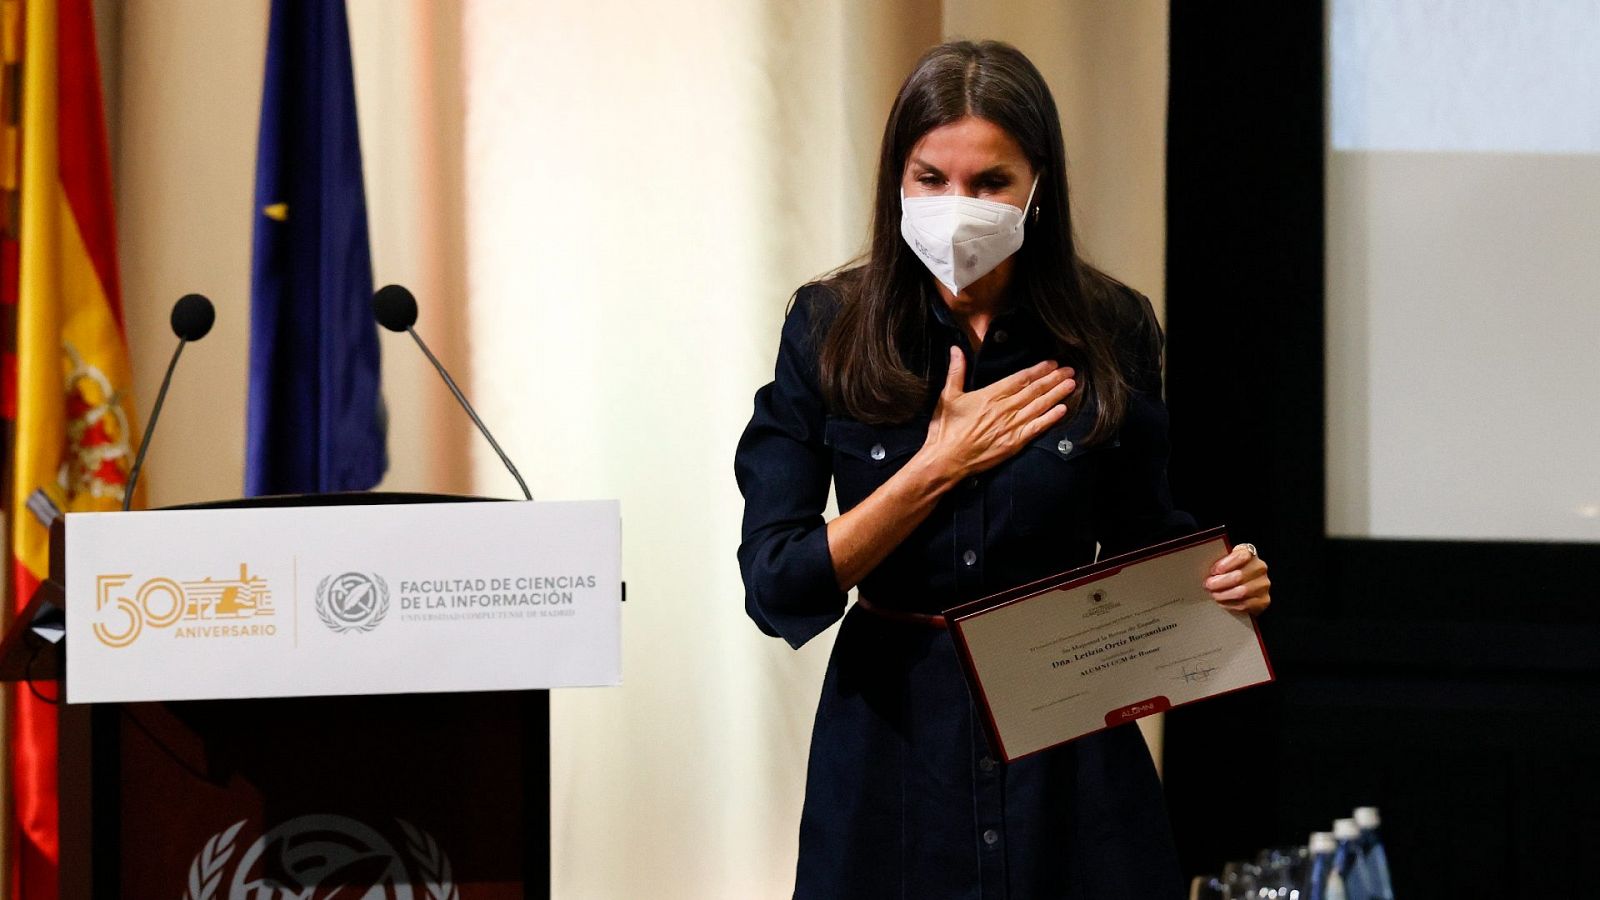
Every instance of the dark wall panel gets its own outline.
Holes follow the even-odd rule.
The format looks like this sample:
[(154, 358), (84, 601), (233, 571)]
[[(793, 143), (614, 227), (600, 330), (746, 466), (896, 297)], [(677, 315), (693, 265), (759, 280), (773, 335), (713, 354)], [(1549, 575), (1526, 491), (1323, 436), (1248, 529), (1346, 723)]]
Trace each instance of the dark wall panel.
[(1410, 898), (1587, 896), (1579, 865), (1600, 837), (1600, 713), (1600, 548), (1595, 545), (1336, 540), (1325, 537), (1324, 212), (1324, 9), (1316, 2), (1228, 4), (1173, 0), (1168, 169), (1168, 396), (1173, 426), (1172, 480), (1177, 500), (1204, 524), (1229, 523), (1235, 539), (1255, 541), (1272, 564), (1275, 604), (1261, 623), (1280, 677), (1276, 685), (1172, 712), (1167, 723), (1165, 778), (1185, 868), (1194, 875), (1270, 845), (1298, 842), (1360, 804), (1382, 807), (1398, 895)]

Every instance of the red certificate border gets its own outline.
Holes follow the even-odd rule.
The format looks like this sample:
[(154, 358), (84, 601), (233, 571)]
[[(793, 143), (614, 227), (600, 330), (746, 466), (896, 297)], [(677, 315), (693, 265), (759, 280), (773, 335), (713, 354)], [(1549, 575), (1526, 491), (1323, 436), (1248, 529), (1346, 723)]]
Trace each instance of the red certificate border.
[[(1131, 706), (1149, 707), (1147, 711), (1128, 713), (1118, 722), (1018, 756), (1012, 756), (1006, 751), (985, 690), (972, 658), (963, 628), (966, 622), (1011, 605), (1050, 592), (1078, 587), (1111, 577), (1126, 567), (1193, 548), (1222, 538), (1229, 553), (1234, 548), (1225, 525), (1212, 528), (1093, 563), (954, 607), (944, 611), (964, 672), (982, 713), (981, 719), (992, 746), (1007, 764), (1050, 750), (1082, 737), (1173, 708), (1165, 697), (1151, 698)], [(1262, 638), (1259, 624), (1252, 616), (1251, 621), (1268, 673), (1267, 679), (1180, 704), (1181, 707), (1276, 681), (1276, 674)]]

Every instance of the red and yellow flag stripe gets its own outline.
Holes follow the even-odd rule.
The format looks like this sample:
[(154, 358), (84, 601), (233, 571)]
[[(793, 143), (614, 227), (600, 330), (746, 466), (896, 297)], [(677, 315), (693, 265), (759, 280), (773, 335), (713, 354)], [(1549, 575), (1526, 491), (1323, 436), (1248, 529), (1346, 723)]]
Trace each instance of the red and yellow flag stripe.
[[(21, 172), (18, 180), (15, 411), (10, 512), (15, 604), (19, 609), (48, 572), (48, 523), (63, 512), (114, 509), (121, 506), (135, 443), (130, 367), (121, 314), (108, 151), (90, 0), (27, 0), (22, 12)], [(16, 833), (12, 897), (55, 898), (59, 857), (55, 711), (25, 690), (13, 694), (10, 738)]]

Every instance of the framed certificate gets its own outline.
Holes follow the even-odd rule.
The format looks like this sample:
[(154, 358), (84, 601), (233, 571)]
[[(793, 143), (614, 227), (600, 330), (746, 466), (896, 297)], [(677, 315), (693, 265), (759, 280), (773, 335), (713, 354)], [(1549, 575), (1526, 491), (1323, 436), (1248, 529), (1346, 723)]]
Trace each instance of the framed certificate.
[(1074, 570), (948, 610), (946, 615), (994, 751), (1008, 763), (1106, 728), (1189, 703), (1272, 681), (1274, 676), (1254, 618), (1219, 606), (1203, 586), (1213, 564), (1231, 549), (1225, 528), (1219, 527)]

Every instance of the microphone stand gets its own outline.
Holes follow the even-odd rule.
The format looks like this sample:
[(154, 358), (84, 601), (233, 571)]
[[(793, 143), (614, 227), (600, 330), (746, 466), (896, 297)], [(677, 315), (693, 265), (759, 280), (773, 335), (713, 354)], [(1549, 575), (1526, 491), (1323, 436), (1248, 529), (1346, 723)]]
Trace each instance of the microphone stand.
[(135, 488), (150, 445), (149, 437), (153, 434), (179, 358), (188, 341), (181, 338), (167, 368), (151, 413), (150, 420), (145, 429), (135, 461), (132, 467), (122, 506), (124, 512), (128, 511), (135, 494)]
[(489, 431), (463, 393), (447, 371), (416, 332), (412, 326), (408, 325), (404, 329), (414, 340), (442, 378), (451, 392), (492, 447), (518, 484), (526, 500), (533, 500), (531, 492), (518, 470)]

